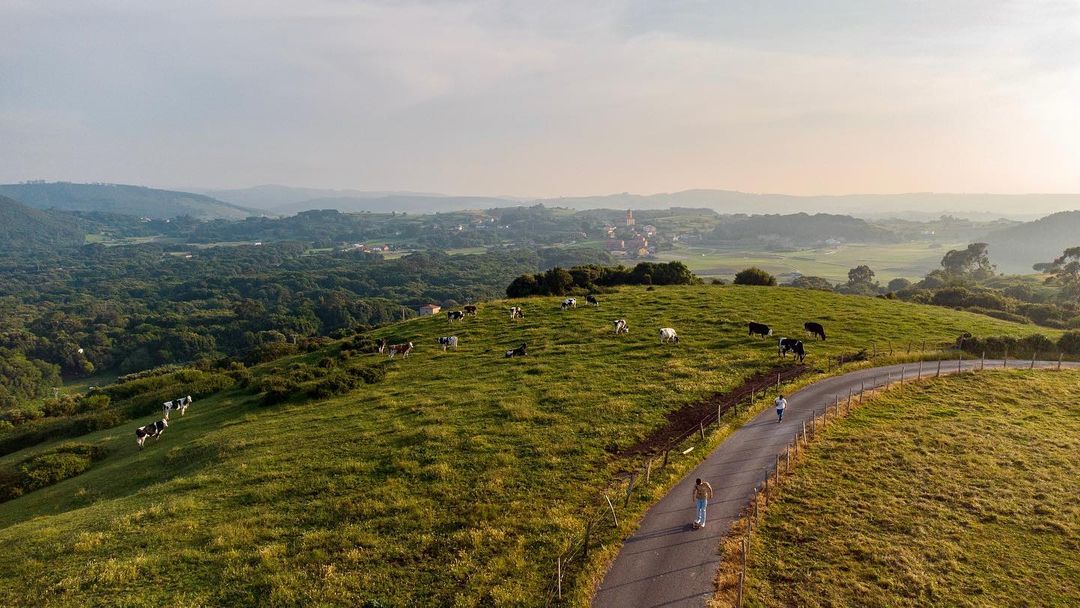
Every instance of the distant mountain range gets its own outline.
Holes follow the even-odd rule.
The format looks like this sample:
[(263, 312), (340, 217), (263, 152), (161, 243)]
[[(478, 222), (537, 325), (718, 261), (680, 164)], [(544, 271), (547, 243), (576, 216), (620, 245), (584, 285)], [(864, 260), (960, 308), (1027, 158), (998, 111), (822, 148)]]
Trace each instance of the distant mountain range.
[(51, 209), (86, 212), (101, 212), (159, 219), (166, 219), (185, 215), (201, 219), (243, 219), (250, 216), (265, 215), (265, 212), (222, 201), (205, 195), (128, 185), (106, 184), (82, 184), (63, 182), (28, 182), (28, 183), (0, 185), (0, 194), (11, 198), (27, 206), (39, 209)]
[[(287, 215), (311, 209), (335, 209), (345, 212), (389, 212), (432, 213), (542, 203), (546, 205), (582, 209), (663, 209), (673, 207), (707, 208), (722, 213), (772, 214), (805, 212), (812, 213), (843, 213), (870, 218), (893, 217), (928, 218), (946, 214), (982, 219), (1001, 217), (1030, 220), (1063, 209), (1080, 208), (1080, 194), (1027, 194), (1017, 195), (928, 193), (802, 196), (704, 189), (645, 195), (626, 193), (596, 196), (545, 198), (458, 196), (430, 193), (349, 190), (331, 190), (268, 185), (236, 190), (204, 190), (205, 194), (231, 203)], [(1008, 210), (996, 213), (992, 209)]]
[(80, 245), (84, 242), (85, 234), (73, 217), (30, 208), (8, 197), (0, 196), (0, 252), (21, 252), (38, 249)]
[(1034, 221), (1017, 225), (994, 232), (986, 236), (984, 241), (988, 243), (991, 261), (997, 265), (999, 271), (1009, 273), (1031, 273), (1034, 263), (1049, 262), (1061, 255), (1064, 250), (1070, 247), (1080, 246), (1080, 211), (1068, 211), (1053, 214)]

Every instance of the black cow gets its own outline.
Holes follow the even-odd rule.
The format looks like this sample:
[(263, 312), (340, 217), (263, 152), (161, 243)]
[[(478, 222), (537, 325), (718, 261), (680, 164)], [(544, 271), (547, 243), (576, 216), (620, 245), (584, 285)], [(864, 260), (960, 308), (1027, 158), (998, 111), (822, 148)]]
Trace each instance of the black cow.
[(145, 440), (149, 437), (159, 438), (168, 424), (167, 419), (163, 419), (153, 423), (149, 424), (139, 428), (135, 431), (138, 447), (142, 449)]
[(597, 299), (594, 295), (590, 294), (589, 294), (587, 295), (586, 296), (586, 300), (587, 304), (596, 305), (594, 306), (599, 306), (598, 300)]
[(807, 334), (819, 336), (822, 341), (826, 340), (826, 335), (823, 327), (820, 323), (812, 322), (805, 322), (804, 325), (804, 329)]
[(796, 360), (801, 364), (805, 358), (805, 351), (802, 341), (792, 338), (780, 338), (778, 346), (778, 355), (786, 357), (787, 352), (792, 352)]
[(462, 320), (465, 316), (463, 311), (448, 311), (447, 314), (448, 321), (452, 323), (456, 320)]
[(505, 358), (519, 357), (526, 356), (526, 343), (523, 342), (520, 346), (516, 348), (505, 352)]
[(748, 322), (749, 336), (759, 335), (760, 337), (764, 338), (772, 335), (772, 330), (766, 325), (754, 322)]

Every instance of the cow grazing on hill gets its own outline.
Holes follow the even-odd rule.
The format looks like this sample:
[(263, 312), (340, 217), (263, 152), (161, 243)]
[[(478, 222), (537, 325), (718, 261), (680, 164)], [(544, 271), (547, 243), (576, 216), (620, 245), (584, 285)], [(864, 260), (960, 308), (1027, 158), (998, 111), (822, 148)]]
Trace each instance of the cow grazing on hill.
[(449, 348), (453, 348), (456, 349), (458, 345), (458, 338), (455, 336), (450, 336), (448, 337), (439, 337), (438, 342), (441, 346), (444, 352)]
[(170, 411), (174, 410), (178, 410), (182, 416), (184, 415), (188, 406), (193, 402), (192, 398), (189, 394), (188, 396), (176, 399), (163, 403), (163, 413), (166, 420), (168, 419)]
[(465, 317), (464, 312), (460, 311), (448, 311), (447, 314), (448, 321), (452, 323), (456, 320), (461, 320)]
[(141, 450), (145, 441), (148, 437), (152, 437), (159, 439), (164, 430), (168, 425), (167, 419), (163, 419), (136, 429), (135, 433), (137, 440), (137, 444)]
[(521, 357), (526, 356), (526, 343), (523, 342), (520, 346), (514, 349), (505, 351), (505, 358)]
[(594, 295), (590, 294), (586, 295), (586, 301), (588, 305), (600, 306), (599, 305), (599, 303), (597, 299)]
[(792, 338), (780, 338), (778, 345), (778, 355), (786, 357), (787, 352), (792, 352), (796, 360), (800, 363), (804, 362), (805, 356), (804, 344), (800, 340)]
[(663, 344), (669, 342), (673, 343), (678, 344), (680, 340), (676, 332), (673, 328), (661, 328), (659, 332), (660, 339), (660, 343)]
[(772, 330), (767, 325), (754, 322), (748, 322), (749, 336), (759, 335), (762, 339), (772, 335)]
[(465, 315), (476, 316), (477, 312), (477, 305), (467, 305), (462, 308)]
[(524, 317), (523, 311), (521, 307), (514, 306), (510, 308), (510, 317), (513, 321), (513, 319), (523, 319)]
[(564, 310), (570, 308), (576, 308), (577, 303), (576, 298), (567, 298), (562, 302), (561, 307)]
[(822, 340), (826, 340), (826, 336), (825, 331), (823, 327), (820, 323), (812, 322), (806, 322), (804, 325), (804, 329), (807, 334), (817, 336)]
[(412, 342), (410, 342), (403, 344), (396, 344), (388, 346), (389, 354), (389, 358), (393, 359), (395, 355), (400, 355), (404, 358), (408, 358), (414, 346)]
[(619, 319), (614, 322), (614, 330), (616, 335), (627, 333), (629, 331), (627, 322), (623, 319)]

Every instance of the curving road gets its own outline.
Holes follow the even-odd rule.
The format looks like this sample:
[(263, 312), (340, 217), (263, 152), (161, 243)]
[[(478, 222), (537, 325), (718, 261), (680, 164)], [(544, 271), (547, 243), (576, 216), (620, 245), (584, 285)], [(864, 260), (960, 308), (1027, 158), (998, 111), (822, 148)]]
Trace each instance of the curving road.
[[(849, 389), (856, 393), (865, 382), (866, 388), (881, 386), (890, 378), (899, 380), (902, 365), (894, 365), (856, 371), (817, 382), (789, 395), (784, 421), (777, 424), (775, 412), (771, 407), (737, 430), (647, 512), (635, 533), (625, 540), (621, 550), (602, 582), (592, 601), (593, 608), (702, 607), (714, 593), (714, 578), (720, 561), (718, 550), (721, 539), (751, 497), (755, 487), (774, 466), (777, 454), (781, 454), (802, 425), (836, 396), (846, 397)], [(709, 502), (707, 527), (694, 531), (690, 525), (696, 513), (691, 497), (694, 480), (699, 477), (710, 482), (714, 489), (714, 498)], [(942, 361), (942, 374), (957, 372), (958, 362)], [(923, 368), (923, 377), (937, 373), (937, 362), (926, 362)], [(906, 379), (916, 379), (918, 365), (904, 365)], [(1029, 368), (1032, 362), (1010, 361), (1009, 368)], [(1005, 367), (1001, 359), (984, 363), (987, 369)], [(964, 371), (979, 367), (979, 361), (964, 361)], [(1035, 367), (1057, 367), (1056, 362), (1036, 362)], [(1078, 363), (1063, 363), (1063, 367), (1080, 368)]]

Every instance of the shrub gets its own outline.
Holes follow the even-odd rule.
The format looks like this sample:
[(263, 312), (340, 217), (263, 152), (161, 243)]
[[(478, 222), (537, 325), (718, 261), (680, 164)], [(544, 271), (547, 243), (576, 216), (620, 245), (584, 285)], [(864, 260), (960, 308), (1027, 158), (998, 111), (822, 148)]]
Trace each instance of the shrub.
[(887, 285), (887, 289), (891, 292), (898, 292), (909, 288), (912, 286), (912, 282), (905, 278), (893, 278)]
[(792, 281), (790, 284), (791, 287), (806, 289), (812, 289), (826, 291), (831, 291), (835, 288), (828, 280), (821, 277), (811, 276), (800, 276)]
[(769, 273), (757, 267), (753, 267), (742, 270), (735, 275), (734, 284), (741, 285), (751, 285), (774, 286), (777, 284), (775, 277)]
[(374, 365), (348, 369), (348, 373), (357, 377), (367, 384), (374, 384), (383, 380), (386, 376), (388, 364), (384, 362)]
[(1070, 331), (1063, 334), (1060, 338), (1057, 344), (1058, 347), (1061, 352), (1072, 355), (1080, 355), (1080, 331)]
[(262, 405), (267, 406), (281, 403), (287, 400), (297, 391), (298, 387), (296, 383), (284, 378), (276, 377), (271, 377), (264, 380), (260, 387), (264, 393), (261, 399)]
[(0, 468), (0, 501), (13, 499), (24, 494), (76, 476), (86, 471), (92, 463), (104, 457), (107, 452), (102, 446), (86, 444), (66, 444), (24, 460), (13, 466)]
[(78, 410), (81, 413), (96, 411), (101, 411), (107, 408), (112, 403), (108, 394), (96, 393), (91, 395), (84, 395), (79, 399)]
[(333, 396), (346, 394), (356, 388), (361, 383), (361, 379), (339, 371), (326, 376), (313, 386), (308, 392), (309, 395), (316, 398), (328, 398)]

